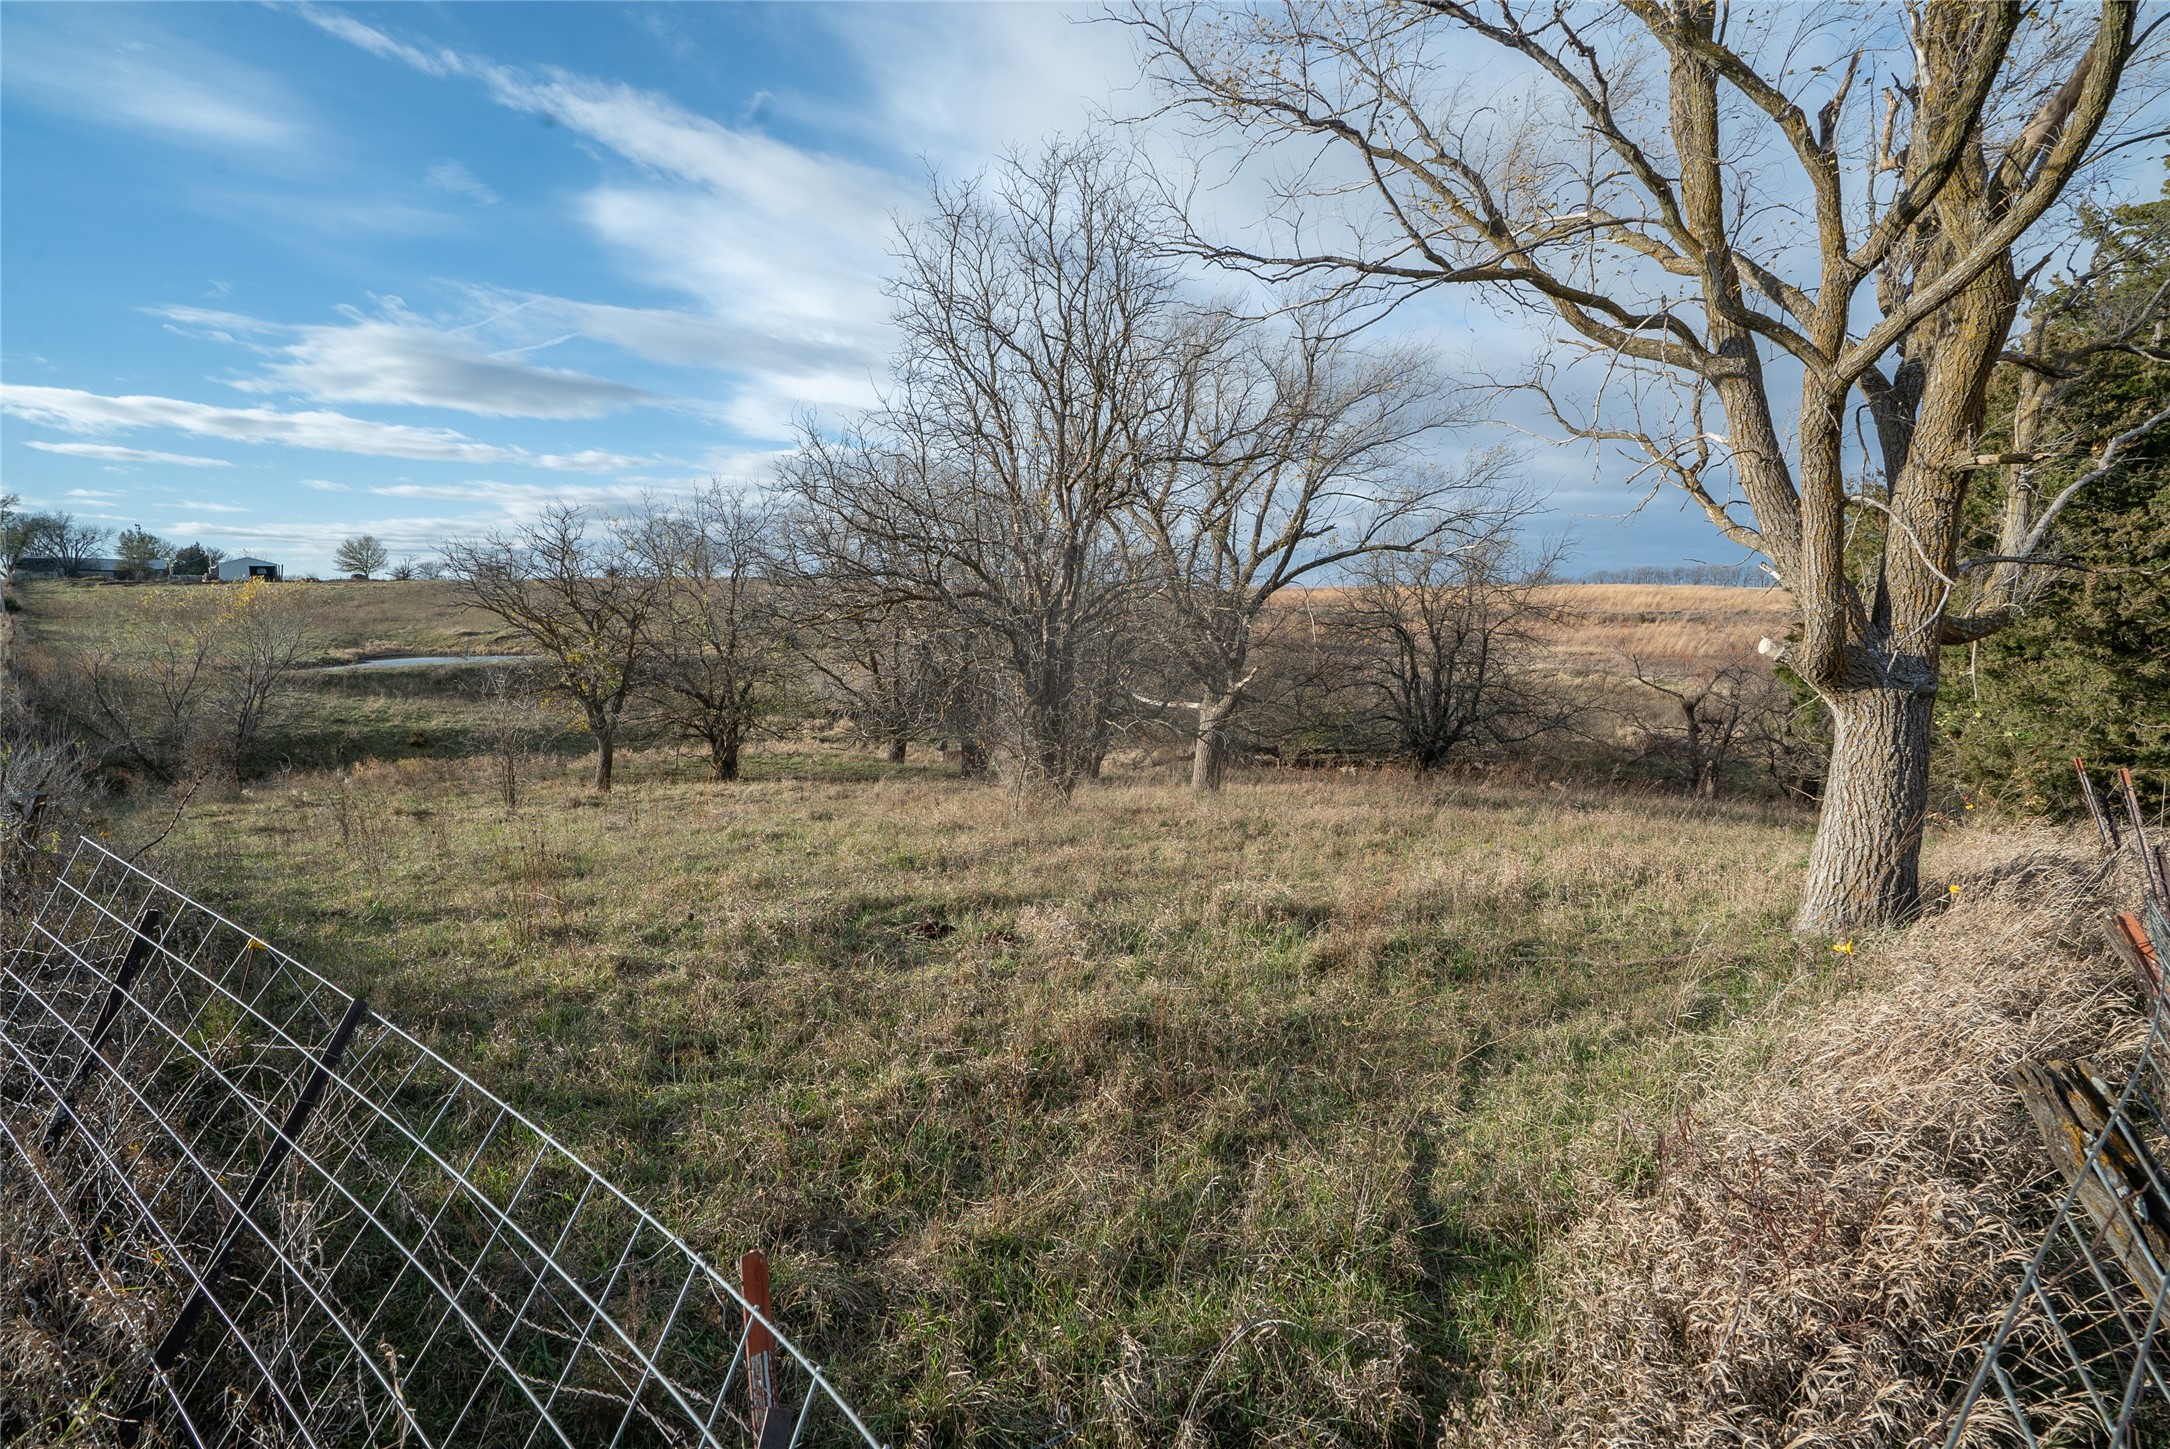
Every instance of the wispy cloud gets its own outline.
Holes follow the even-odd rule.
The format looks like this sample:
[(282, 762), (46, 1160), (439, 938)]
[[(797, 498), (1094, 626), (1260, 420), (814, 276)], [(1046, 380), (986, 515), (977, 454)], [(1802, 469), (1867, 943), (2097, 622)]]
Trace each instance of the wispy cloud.
[(796, 146), (746, 125), (732, 126), (694, 112), (661, 93), (554, 68), (513, 68), (480, 56), (409, 42), (341, 11), (310, 7), (301, 12), (312, 24), (369, 52), (432, 76), (471, 81), (507, 110), (547, 117), (596, 149), (634, 168), (597, 183), (577, 203), (582, 222), (642, 282), (693, 298), (707, 315), (665, 322), (661, 312), (558, 301), (555, 309), (580, 331), (652, 358), (757, 376), (770, 371), (823, 375), (823, 395), (864, 394), (873, 359), (886, 350), (888, 305), (881, 294), (891, 217), (919, 205), (919, 187), (895, 174), (850, 158)]
[(489, 318), (456, 327), (441, 326), (411, 314), (397, 297), (381, 299), (382, 316), (368, 316), (353, 308), (341, 308), (349, 320), (343, 325), (292, 325), (181, 304), (145, 309), (216, 341), (241, 345), (276, 360), (259, 374), (233, 380), (232, 385), (253, 394), (290, 393), (312, 401), (437, 407), (496, 417), (584, 419), (659, 400), (643, 389), (572, 371), (540, 367), (515, 354), (519, 349), (491, 352), (479, 341), (478, 330)]
[(331, 480), (317, 479), (304, 479), (299, 481), (303, 487), (322, 492), (346, 492), (351, 491), (349, 485)]
[(5, 80), (10, 96), (71, 117), (124, 128), (158, 142), (288, 159), (306, 150), (316, 137), (303, 108), (281, 79), (159, 30), (138, 13), (124, 27), (110, 24), (97, 7), (55, 7), (49, 10), (10, 11), (4, 61)]
[(463, 339), (411, 321), (358, 320), (345, 327), (304, 327), (297, 341), (284, 350), (285, 360), (235, 386), (256, 393), (289, 392), (315, 401), (443, 407), (485, 416), (543, 418), (591, 418), (655, 399), (642, 389), (571, 371), (541, 368), (519, 359), (487, 355)]
[(600, 342), (651, 362), (724, 371), (758, 371), (770, 369), (860, 371), (871, 367), (874, 354), (858, 327), (849, 330), (793, 321), (785, 325), (761, 326), (688, 311), (604, 304), (501, 288), (474, 286), (464, 289), (477, 308), (491, 317), (491, 326), (501, 336), (531, 343), (564, 334)]
[(484, 443), (450, 429), (385, 423), (322, 410), (286, 411), (270, 408), (229, 408), (152, 395), (108, 396), (75, 389), (0, 384), (0, 410), (28, 421), (80, 434), (159, 428), (256, 444), (273, 443), (324, 451), (478, 465), (521, 463), (553, 470), (603, 473), (627, 471), (648, 460), (593, 449), (569, 454), (534, 454), (523, 449)]
[(98, 459), (112, 462), (158, 464), (197, 468), (221, 468), (233, 466), (228, 460), (210, 457), (140, 449), (118, 445), (80, 442), (53, 442), (27, 439), (24, 446), (47, 453)]
[(484, 205), (496, 205), (501, 199), (496, 191), (478, 178), (461, 162), (449, 159), (433, 164), (424, 176), (428, 185), (447, 194), (466, 197)]

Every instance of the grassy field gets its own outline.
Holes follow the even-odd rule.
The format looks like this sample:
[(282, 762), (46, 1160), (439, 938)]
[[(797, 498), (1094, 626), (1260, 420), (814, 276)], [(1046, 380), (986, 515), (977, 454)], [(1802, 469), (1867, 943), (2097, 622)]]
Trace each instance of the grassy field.
[[(517, 648), (500, 619), (462, 603), (455, 584), (440, 581), (342, 582), (291, 585), (310, 601), (316, 646), (307, 662), (319, 666), (405, 655), (455, 655), (500, 653)], [(56, 648), (80, 649), (112, 636), (123, 611), (135, 606), (153, 586), (120, 586), (96, 581), (25, 581), (13, 586), (22, 603), (22, 622), (31, 641)]]
[[(547, 1125), (720, 1260), (761, 1245), (777, 1265), (783, 1316), (893, 1443), (1041, 1446), (1070, 1426), (1080, 1447), (1207, 1442), (1426, 1444), (1483, 1370), (1513, 1367), (1533, 1346), (1548, 1296), (1539, 1265), (1594, 1192), (1643, 1182), (1655, 1144), (1722, 1040), (1847, 985), (1853, 961), (1785, 934), (1809, 826), (1794, 808), (1554, 786), (1526, 789), (1362, 771), (1245, 775), (1217, 800), (1192, 797), (1129, 751), (1068, 810), (1050, 810), (915, 758), (902, 766), (824, 744), (771, 745), (749, 755), (742, 784), (718, 788), (688, 755), (634, 752), (610, 796), (589, 793), (570, 733), (539, 761), (519, 812), (502, 807), (480, 751), (472, 670), (312, 674), (239, 798), (194, 804), (147, 862), (372, 1000)], [(1563, 667), (1622, 648), (1693, 664), (1782, 626), (1782, 599), (1763, 591), (1581, 585), (1557, 644)], [(434, 584), (316, 585), (324, 663), (399, 655), (503, 652), (516, 646)], [(49, 583), (24, 589), (26, 635), (45, 649), (79, 649), (109, 628), (139, 590)], [(123, 805), (111, 828), (123, 847), (165, 824), (166, 807), (148, 796)]]
[(345, 982), (507, 1094), (721, 1259), (760, 1244), (778, 1265), (783, 1313), (895, 1443), (1038, 1445), (1070, 1423), (1080, 1444), (1426, 1442), (1476, 1366), (1513, 1358), (1537, 1319), (1536, 1255), (1577, 1209), (1578, 1183), (1635, 1181), (1717, 1029), (1828, 989), (1847, 959), (1790, 942), (1783, 929), (1808, 837), (1797, 815), (1639, 798), (1412, 785), (1375, 774), (1247, 779), (1213, 801), (1136, 779), (1089, 788), (1069, 811), (1021, 810), (1008, 792), (807, 746), (754, 754), (747, 783), (717, 788), (672, 756), (634, 756), (612, 797), (588, 794), (575, 766), (549, 764), (517, 816), (495, 804), (478, 762), (411, 760), (306, 776), (189, 812), (151, 863)]

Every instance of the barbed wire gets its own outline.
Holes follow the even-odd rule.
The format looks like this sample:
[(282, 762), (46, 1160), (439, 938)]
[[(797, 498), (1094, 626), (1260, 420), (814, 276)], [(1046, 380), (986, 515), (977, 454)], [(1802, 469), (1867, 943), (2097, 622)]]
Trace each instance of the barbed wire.
[(765, 1314), (765, 1262), (746, 1264), (756, 1301), (551, 1135), (414, 1038), (290, 956), (87, 839), (0, 969), (0, 1179), (19, 1178), (97, 1280), (146, 1304), (163, 1331), (120, 1376), (111, 1409), (120, 1441), (194, 1445), (635, 1445), (880, 1446), (821, 1371)]

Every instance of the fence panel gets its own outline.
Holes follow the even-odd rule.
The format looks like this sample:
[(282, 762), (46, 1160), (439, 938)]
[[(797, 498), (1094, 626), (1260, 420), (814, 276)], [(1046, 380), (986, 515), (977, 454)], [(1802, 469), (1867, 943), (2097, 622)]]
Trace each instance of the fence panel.
[[(813, 1363), (725, 1276), (538, 1126), (412, 1037), (283, 952), (86, 839), (0, 971), (0, 1175), (33, 1192), (94, 1273), (151, 1303), (163, 1333), (145, 1349), (120, 1400), (122, 1441), (193, 1445), (760, 1446), (878, 1444)], [(764, 1392), (748, 1395), (748, 1342), (757, 1349)]]
[(2093, 1061), (2035, 1063), (2023, 1069), (2021, 1090), (2066, 1187), (1948, 1428), (1945, 1449), (1966, 1446), (2106, 1444), (2121, 1449), (2170, 1444), (2170, 1180), (2170, 994), (2162, 990), (2161, 958), (2170, 893), (2159, 850), (2152, 842), (2128, 771), (2122, 777), (2122, 830), (2087, 775), (2084, 763), (2075, 761), (2087, 804), (2105, 851), (2130, 851), (2145, 895), (2141, 911), (2118, 916), (2112, 939), (2132, 967), (2151, 1016), (2139, 1060), (2115, 1074)]

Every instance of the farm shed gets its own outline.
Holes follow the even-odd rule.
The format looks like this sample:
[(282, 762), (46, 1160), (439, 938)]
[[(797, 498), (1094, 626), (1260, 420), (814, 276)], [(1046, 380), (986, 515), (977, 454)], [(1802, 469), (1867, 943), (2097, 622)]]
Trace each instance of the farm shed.
[(218, 566), (217, 576), (220, 581), (244, 581), (248, 579), (261, 577), (276, 580), (284, 578), (282, 566), (270, 561), (250, 556), (236, 556), (223, 559)]

